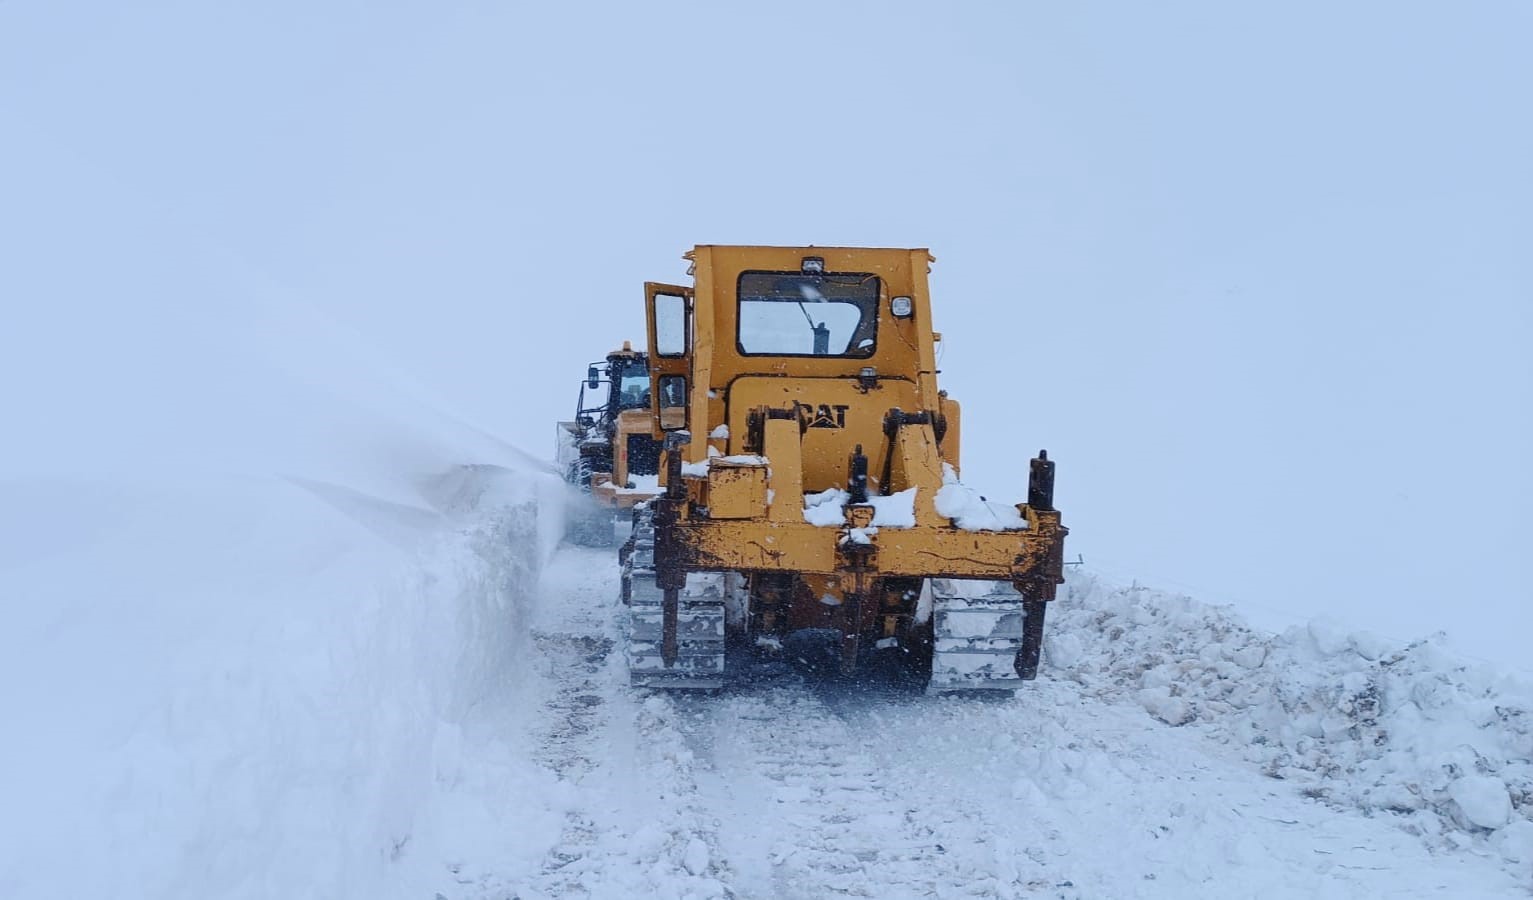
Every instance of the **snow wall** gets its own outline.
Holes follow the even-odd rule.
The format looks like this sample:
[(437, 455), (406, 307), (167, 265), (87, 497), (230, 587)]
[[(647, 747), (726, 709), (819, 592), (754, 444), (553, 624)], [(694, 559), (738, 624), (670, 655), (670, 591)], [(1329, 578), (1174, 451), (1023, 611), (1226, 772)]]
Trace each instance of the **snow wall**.
[[(0, 362), (0, 382), (17, 387), (7, 403), (8, 439), (0, 444), (0, 703), (8, 718), (0, 751), (0, 897), (304, 898), (421, 896), (423, 879), (439, 880), (445, 852), (426, 842), (470, 840), (493, 814), (459, 799), (450, 816), (441, 809), (473, 723), (524, 702), (526, 621), (541, 566), (562, 533), (563, 484), (549, 465), (454, 417), (387, 358), (300, 298), (262, 289), (259, 277), (230, 278), (214, 255), (188, 251), (175, 257), (121, 253), (93, 268), (59, 263), (37, 293), (55, 300), (19, 305)], [(503, 805), (535, 763), (507, 745), (503, 781), (483, 793)]]
[[(392, 896), (403, 886), (396, 859), (413, 850), (443, 779), (450, 779), (464, 724), (482, 704), (517, 704), (527, 616), (541, 566), (559, 535), (562, 483), (546, 475), (481, 464), (448, 470), (419, 483), (419, 505), (380, 500), (345, 488), (278, 478), (204, 482), (168, 488), (74, 494), (79, 506), (61, 514), (88, 535), (77, 549), (32, 560), (7, 572), (8, 625), (2, 642), (12, 737), (0, 745), (9, 794), (0, 854), (0, 896), (287, 897)], [(58, 512), (58, 486), (31, 498), (40, 511)]]

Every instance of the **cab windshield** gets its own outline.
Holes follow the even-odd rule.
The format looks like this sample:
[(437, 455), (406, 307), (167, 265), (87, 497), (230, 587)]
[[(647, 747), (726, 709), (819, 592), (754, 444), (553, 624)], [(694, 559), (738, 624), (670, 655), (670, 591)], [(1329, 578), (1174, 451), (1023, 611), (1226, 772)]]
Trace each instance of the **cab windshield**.
[(744, 355), (868, 357), (875, 351), (876, 320), (880, 290), (880, 278), (870, 274), (771, 272), (753, 271), (741, 273), (738, 284), (738, 349)]
[(614, 371), (614, 381), (617, 389), (616, 404), (618, 411), (650, 407), (650, 378), (646, 367), (641, 364), (626, 367)]

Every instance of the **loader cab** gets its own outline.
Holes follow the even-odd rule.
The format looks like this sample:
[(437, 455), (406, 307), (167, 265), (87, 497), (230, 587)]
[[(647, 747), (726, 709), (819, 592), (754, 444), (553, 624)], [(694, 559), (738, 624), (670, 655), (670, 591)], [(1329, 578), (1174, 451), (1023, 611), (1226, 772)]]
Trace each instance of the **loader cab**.
[(609, 406), (615, 413), (633, 409), (647, 409), (650, 405), (650, 382), (647, 362), (642, 354), (609, 357), (609, 369), (610, 389)]
[(610, 478), (620, 486), (627, 486), (634, 477), (655, 476), (658, 471), (660, 445), (650, 434), (649, 409), (651, 405), (648, 356), (625, 341), (621, 348), (608, 354), (604, 361), (591, 363), (581, 384), (573, 430), (580, 464), (569, 467), (569, 481), (589, 485), (592, 479)]
[(615, 426), (616, 417), (623, 411), (648, 408), (650, 404), (650, 385), (647, 358), (644, 353), (632, 350), (629, 342), (624, 342), (623, 348), (609, 353), (604, 362), (591, 363), (581, 387), (576, 416), (578, 421), (609, 431)]

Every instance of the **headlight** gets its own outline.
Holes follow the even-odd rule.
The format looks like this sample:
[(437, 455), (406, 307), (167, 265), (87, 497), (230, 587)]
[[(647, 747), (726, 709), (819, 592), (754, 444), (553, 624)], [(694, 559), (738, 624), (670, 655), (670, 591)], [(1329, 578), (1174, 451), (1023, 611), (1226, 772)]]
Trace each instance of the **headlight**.
[(912, 315), (913, 309), (913, 302), (911, 297), (907, 296), (896, 296), (891, 299), (891, 312), (897, 317), (908, 317)]

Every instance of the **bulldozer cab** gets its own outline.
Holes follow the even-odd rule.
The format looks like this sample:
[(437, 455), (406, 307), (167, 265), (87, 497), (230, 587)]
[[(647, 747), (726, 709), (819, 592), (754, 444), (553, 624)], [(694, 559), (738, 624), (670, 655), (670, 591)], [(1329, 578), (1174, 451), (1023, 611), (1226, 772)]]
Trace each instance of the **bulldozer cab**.
[(868, 489), (881, 494), (893, 478), (890, 440), (885, 421), (891, 416), (925, 416), (932, 424), (942, 460), (957, 467), (957, 405), (938, 393), (927, 281), (931, 255), (925, 250), (699, 246), (687, 255), (696, 281), (692, 287), (647, 283), (653, 410), (657, 432), (686, 431), (708, 437), (690, 442), (681, 450), (687, 462), (703, 461), (710, 455), (759, 454), (765, 417), (795, 418), (803, 433), (803, 487), (808, 492), (844, 485), (848, 458), (860, 447), (868, 460)]

